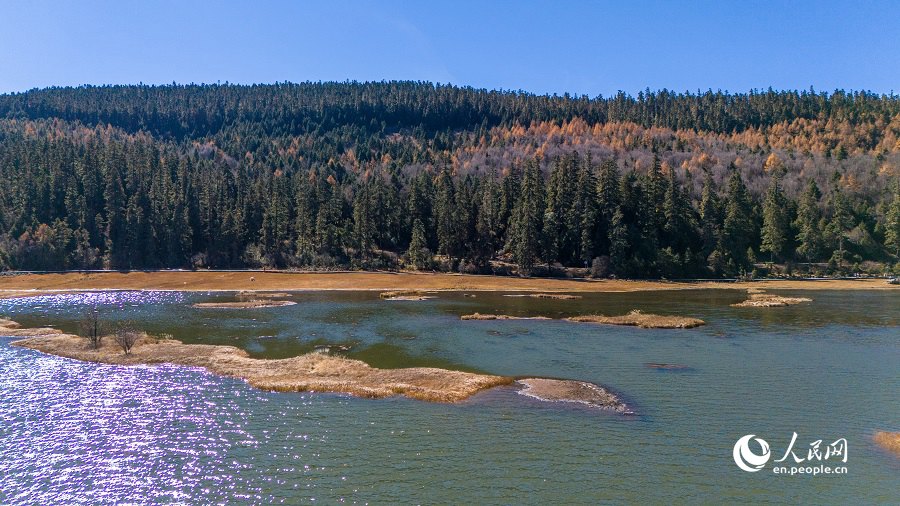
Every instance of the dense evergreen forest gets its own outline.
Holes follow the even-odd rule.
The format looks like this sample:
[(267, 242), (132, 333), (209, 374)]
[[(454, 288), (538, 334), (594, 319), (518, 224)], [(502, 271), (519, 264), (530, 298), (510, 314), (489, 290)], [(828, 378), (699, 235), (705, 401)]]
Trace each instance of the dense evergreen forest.
[(867, 93), (764, 91), (746, 94), (650, 92), (602, 97), (545, 96), (408, 82), (256, 85), (116, 86), (43, 89), (0, 96), (0, 268), (22, 270), (192, 268), (439, 269), (459, 272), (561, 275), (566, 267), (586, 269), (593, 276), (686, 278), (747, 275), (755, 269), (832, 274), (900, 267), (900, 97)]

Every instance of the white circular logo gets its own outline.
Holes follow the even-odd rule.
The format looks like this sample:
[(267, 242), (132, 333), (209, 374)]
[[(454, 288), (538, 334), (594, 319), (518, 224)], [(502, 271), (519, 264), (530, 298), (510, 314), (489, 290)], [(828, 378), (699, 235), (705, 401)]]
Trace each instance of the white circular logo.
[[(756, 472), (762, 469), (771, 457), (770, 447), (766, 441), (760, 438), (756, 438), (754, 434), (742, 436), (735, 444), (733, 451), (733, 457), (737, 466), (743, 470), (749, 472)], [(761, 448), (762, 454), (755, 454), (750, 448), (750, 440), (754, 438)]]

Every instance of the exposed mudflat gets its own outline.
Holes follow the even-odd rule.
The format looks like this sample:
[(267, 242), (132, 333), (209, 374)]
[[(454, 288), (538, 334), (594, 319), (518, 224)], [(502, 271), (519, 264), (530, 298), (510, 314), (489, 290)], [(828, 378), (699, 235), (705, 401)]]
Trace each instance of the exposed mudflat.
[(616, 395), (603, 387), (595, 384), (581, 381), (535, 378), (518, 379), (517, 383), (524, 387), (518, 393), (545, 401), (578, 403), (623, 414), (633, 414), (632, 410)]

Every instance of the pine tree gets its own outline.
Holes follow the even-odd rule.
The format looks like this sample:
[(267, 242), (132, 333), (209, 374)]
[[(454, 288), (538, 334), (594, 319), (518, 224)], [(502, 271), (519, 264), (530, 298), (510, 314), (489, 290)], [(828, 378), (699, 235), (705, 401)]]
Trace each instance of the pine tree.
[(619, 209), (614, 212), (610, 225), (608, 234), (609, 238), (609, 253), (611, 266), (614, 273), (620, 276), (625, 274), (628, 270), (628, 252), (630, 248), (628, 238), (629, 234), (628, 229), (623, 212)]
[(417, 218), (414, 222), (413, 226), (411, 239), (407, 254), (410, 263), (414, 269), (419, 270), (425, 269), (430, 262), (430, 254), (428, 250), (425, 235), (424, 227), (421, 220)]
[(600, 236), (600, 243), (598, 246), (598, 252), (603, 253), (609, 253), (610, 249), (609, 238), (612, 225), (612, 219), (620, 204), (619, 185), (619, 178), (620, 176), (617, 164), (614, 160), (608, 160), (601, 164), (597, 185), (597, 210), (598, 228)]
[(814, 180), (810, 179), (804, 192), (800, 199), (795, 226), (798, 232), (796, 238), (798, 242), (797, 253), (809, 263), (817, 261), (822, 253), (824, 242), (821, 227), (821, 214), (819, 210), (818, 203), (821, 196), (817, 185)]
[(501, 231), (500, 222), (500, 199), (499, 192), (493, 173), (484, 180), (481, 189), (481, 198), (478, 208), (476, 227), (477, 238), (475, 242), (476, 262), (481, 265), (487, 265), (494, 255), (501, 243), (500, 238)]
[(885, 215), (885, 245), (893, 252), (891, 253), (900, 260), (900, 177), (895, 182), (893, 192), (893, 199)]
[(702, 254), (704, 258), (708, 258), (716, 248), (719, 242), (722, 222), (721, 217), (720, 204), (713, 185), (712, 177), (708, 172), (705, 178), (702, 192), (699, 213), (700, 211), (701, 228)]
[(510, 234), (510, 249), (522, 275), (529, 276), (539, 253), (540, 241), (540, 234), (543, 216), (539, 169), (536, 161), (529, 161), (526, 165), (523, 175), (517, 203), (513, 211)]
[(543, 216), (543, 222), (541, 234), (541, 252), (549, 272), (551, 268), (551, 264), (557, 259), (559, 247), (559, 225), (556, 213), (548, 209)]
[(750, 268), (750, 259), (747, 253), (753, 232), (752, 212), (752, 203), (739, 171), (733, 167), (729, 181), (728, 193), (725, 205), (725, 214), (721, 242), (721, 247), (724, 259), (734, 272), (745, 269)]
[(779, 171), (773, 171), (766, 197), (763, 203), (763, 227), (761, 231), (762, 239), (760, 250), (769, 253), (771, 262), (783, 257), (789, 239), (790, 229), (789, 220), (787, 214), (787, 202), (780, 185), (780, 175)]
[(844, 241), (847, 232), (854, 227), (853, 217), (846, 197), (840, 187), (836, 178), (831, 195), (831, 200), (830, 204), (831, 212), (831, 217), (826, 228), (827, 233), (832, 238), (832, 243), (836, 248), (833, 253), (832, 260), (837, 264), (838, 268), (842, 268), (845, 257)]
[(459, 254), (459, 245), (457, 227), (459, 222), (455, 212), (456, 208), (455, 188), (449, 171), (445, 169), (439, 175), (435, 183), (434, 213), (438, 245), (438, 253), (448, 257), (452, 266), (453, 258)]
[(358, 255), (364, 259), (368, 259), (372, 250), (376, 231), (374, 225), (374, 212), (371, 191), (371, 187), (369, 183), (362, 183), (357, 189), (353, 205), (354, 237)]
[(319, 196), (320, 202), (316, 220), (316, 240), (318, 248), (321, 253), (334, 256), (341, 254), (341, 227), (343, 200), (340, 190), (336, 182), (326, 182), (319, 185), (320, 191)]
[(689, 198), (683, 191), (675, 177), (674, 170), (670, 169), (668, 174), (663, 209), (665, 219), (664, 230), (666, 238), (665, 245), (681, 255), (685, 252), (694, 244), (696, 234), (695, 230), (696, 224)]
[(579, 165), (575, 198), (575, 209), (578, 217), (577, 228), (580, 232), (579, 242), (580, 246), (579, 256), (585, 267), (589, 265), (597, 250), (598, 235), (597, 224), (597, 183), (590, 157), (589, 157)]

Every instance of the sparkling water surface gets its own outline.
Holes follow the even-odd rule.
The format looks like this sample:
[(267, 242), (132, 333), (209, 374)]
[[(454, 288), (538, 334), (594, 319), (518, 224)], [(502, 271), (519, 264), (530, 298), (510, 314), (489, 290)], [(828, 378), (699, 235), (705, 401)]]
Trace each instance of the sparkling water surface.
[[(84, 309), (98, 307), (107, 321), (131, 321), (139, 328), (191, 342), (237, 345), (258, 357), (283, 357), (335, 345), (350, 346), (347, 354), (383, 368), (426, 365), (510, 375), (571, 378), (601, 383), (622, 394), (639, 415), (627, 418), (571, 404), (538, 402), (507, 388), (491, 390), (460, 404), (433, 404), (401, 398), (370, 400), (330, 394), (269, 393), (197, 369), (169, 366), (122, 367), (82, 363), (8, 345), (16, 338), (0, 337), (0, 504), (110, 504), (121, 503), (254, 504), (318, 502), (377, 503), (555, 503), (640, 502), (644, 503), (813, 502), (821, 504), (896, 503), (900, 500), (900, 460), (876, 448), (870, 439), (875, 430), (900, 430), (900, 295), (896, 292), (787, 292), (814, 297), (812, 304), (776, 309), (729, 308), (745, 296), (734, 290), (590, 294), (579, 300), (532, 299), (501, 293), (442, 293), (427, 301), (384, 301), (372, 292), (292, 292), (297, 305), (265, 309), (196, 309), (194, 302), (234, 300), (234, 293), (106, 292), (0, 300), (0, 314), (28, 326), (49, 325), (73, 332)], [(746, 433), (765, 438), (779, 458), (796, 431), (799, 444), (848, 438), (847, 476), (775, 476), (769, 468), (755, 474), (740, 471), (731, 458), (733, 443)], [(459, 315), (475, 312), (526, 315), (620, 314), (632, 309), (700, 317), (709, 325), (691, 330), (652, 330), (551, 321), (459, 321)], [(647, 362), (686, 365), (686, 370), (652, 370)]]

